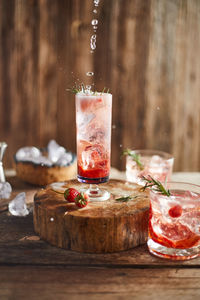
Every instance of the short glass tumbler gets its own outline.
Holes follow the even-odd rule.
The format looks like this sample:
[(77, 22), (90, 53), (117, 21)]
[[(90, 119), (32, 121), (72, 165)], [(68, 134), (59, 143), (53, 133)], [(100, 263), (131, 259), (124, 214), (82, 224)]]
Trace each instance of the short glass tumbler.
[[(162, 151), (152, 150), (147, 149), (145, 150), (131, 150), (131, 155), (128, 155), (126, 159), (126, 177), (128, 181), (143, 185), (146, 183), (142, 179), (143, 176), (147, 176), (149, 175), (158, 180), (162, 182), (170, 181), (171, 176), (173, 167), (174, 159), (172, 155)], [(138, 161), (134, 160), (135, 154), (139, 161), (138, 165)]]
[(166, 184), (170, 192), (170, 196), (166, 196), (150, 189), (150, 202), (149, 225), (148, 247), (150, 252), (155, 255), (161, 257), (176, 260), (185, 260), (197, 257), (200, 253), (200, 186), (195, 184), (176, 182), (171, 182)]

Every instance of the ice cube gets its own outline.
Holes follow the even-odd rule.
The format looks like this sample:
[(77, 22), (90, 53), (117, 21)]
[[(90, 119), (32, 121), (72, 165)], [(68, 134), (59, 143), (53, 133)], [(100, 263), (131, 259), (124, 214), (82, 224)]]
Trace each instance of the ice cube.
[(44, 166), (50, 166), (48, 167), (52, 166), (53, 163), (52, 162), (49, 158), (46, 157), (41, 155), (41, 156), (31, 159), (32, 162), (38, 164), (42, 165), (42, 166), (46, 165)]
[(105, 151), (104, 147), (98, 144), (94, 144), (96, 145), (87, 146), (83, 152), (82, 151), (82, 156), (83, 168), (85, 169), (90, 168), (94, 168), (98, 162), (102, 160), (104, 156), (105, 152)]
[(159, 156), (157, 155), (153, 155), (150, 160), (147, 167), (148, 167), (148, 171), (151, 175), (157, 179), (159, 179), (159, 173), (160, 175), (163, 171), (164, 163), (163, 159)]
[(56, 163), (62, 155), (66, 152), (65, 148), (57, 144), (55, 140), (51, 140), (48, 144), (47, 148), (48, 154), (48, 158), (54, 163)]
[(20, 161), (31, 161), (35, 158), (39, 157), (41, 155), (41, 151), (38, 148), (34, 147), (22, 147), (24, 148), (20, 148), (17, 152), (16, 155), (16, 159)]
[(9, 199), (12, 191), (12, 187), (11, 187), (10, 183), (6, 182), (0, 182), (0, 199)]
[(67, 165), (72, 161), (73, 157), (71, 152), (67, 152), (65, 153), (58, 159), (57, 164), (57, 165), (61, 166), (65, 166)]
[(150, 166), (154, 167), (158, 166), (163, 163), (163, 161), (162, 157), (161, 157), (158, 155), (153, 155), (150, 160), (149, 163)]
[(90, 143), (91, 142), (99, 142), (103, 141), (103, 140), (105, 136), (105, 131), (101, 128), (95, 128), (95, 131), (94, 129), (92, 133), (92, 130), (89, 138)]
[(10, 213), (15, 216), (25, 216), (29, 214), (29, 212), (26, 205), (26, 196), (25, 192), (21, 192), (23, 193), (20, 193), (10, 202), (8, 206), (9, 210)]
[(77, 124), (79, 129), (83, 127), (85, 127), (95, 118), (95, 114), (94, 113), (91, 113), (87, 114), (78, 114), (77, 117)]

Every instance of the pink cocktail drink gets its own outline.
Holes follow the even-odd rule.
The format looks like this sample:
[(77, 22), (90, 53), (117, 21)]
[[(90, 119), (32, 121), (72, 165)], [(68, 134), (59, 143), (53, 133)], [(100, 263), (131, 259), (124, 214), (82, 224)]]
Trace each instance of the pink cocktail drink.
[(151, 253), (157, 256), (167, 258), (178, 260), (183, 260), (193, 258), (200, 254), (200, 186), (186, 183), (178, 183), (172, 182), (167, 184), (170, 191), (170, 196), (163, 195), (158, 192), (151, 190), (150, 193), (150, 203), (149, 226), (149, 230), (148, 247)]
[[(77, 135), (77, 156), (78, 176), (78, 180), (84, 183), (97, 184), (109, 181), (110, 163), (111, 139), (111, 123), (112, 101), (112, 95), (108, 93), (81, 93), (76, 94), (76, 113)], [(95, 194), (94, 189), (92, 194)]]
[[(172, 172), (174, 159), (171, 155), (162, 151), (150, 150), (130, 150), (129, 154), (126, 159), (126, 176), (127, 180), (139, 184), (144, 185), (143, 176), (148, 177), (146, 176), (151, 176), (156, 179), (162, 182), (170, 181), (171, 176)], [(133, 159), (136, 157), (138, 159)]]

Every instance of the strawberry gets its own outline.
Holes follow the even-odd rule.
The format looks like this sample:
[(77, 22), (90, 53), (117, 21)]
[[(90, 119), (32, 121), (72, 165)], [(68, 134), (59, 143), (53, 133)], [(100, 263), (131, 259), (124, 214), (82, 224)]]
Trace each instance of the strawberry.
[(85, 205), (86, 207), (89, 201), (89, 196), (85, 193), (80, 193), (76, 196), (75, 201), (76, 205), (81, 208), (85, 207)]
[(180, 217), (182, 213), (182, 207), (180, 205), (176, 205), (172, 207), (171, 207), (168, 212), (170, 216), (170, 217), (175, 218)]
[(74, 188), (69, 188), (67, 189), (66, 189), (64, 193), (64, 197), (67, 201), (71, 202), (75, 202), (75, 198), (79, 195), (79, 192)]

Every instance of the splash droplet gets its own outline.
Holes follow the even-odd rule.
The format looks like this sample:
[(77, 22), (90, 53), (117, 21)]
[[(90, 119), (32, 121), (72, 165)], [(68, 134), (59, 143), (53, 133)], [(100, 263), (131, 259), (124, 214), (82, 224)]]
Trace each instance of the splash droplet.
[(99, 1), (101, 0), (94, 0), (94, 5), (97, 6), (99, 5)]
[(94, 8), (93, 13), (97, 14), (97, 10), (95, 9)]
[(93, 26), (93, 28), (95, 31), (98, 27), (97, 26)]
[(90, 42), (90, 46), (92, 50), (96, 49), (96, 34), (95, 34), (91, 36)]
[[(94, 75), (94, 72), (90, 72), (92, 71), (86, 73), (86, 75), (90, 77)], [(90, 87), (91, 89), (91, 86)]]
[(91, 22), (92, 25), (97, 25), (98, 24), (98, 20), (97, 19), (93, 19)]

